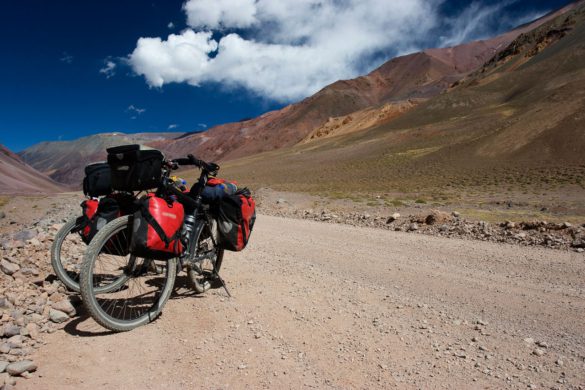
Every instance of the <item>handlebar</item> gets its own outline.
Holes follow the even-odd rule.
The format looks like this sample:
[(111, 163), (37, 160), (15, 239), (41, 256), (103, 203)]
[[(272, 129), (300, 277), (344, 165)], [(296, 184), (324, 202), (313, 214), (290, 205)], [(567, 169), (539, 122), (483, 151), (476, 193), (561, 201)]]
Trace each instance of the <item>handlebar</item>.
[(169, 170), (167, 172), (164, 176), (162, 182), (162, 188), (176, 196), (179, 201), (189, 209), (197, 209), (201, 203), (201, 199), (200, 192), (194, 197), (194, 193), (186, 194), (181, 191), (168, 176), (169, 172), (176, 169), (180, 166), (192, 165), (197, 167), (202, 170), (199, 182), (201, 185), (199, 190), (202, 191), (207, 181), (208, 175), (216, 175), (220, 167), (215, 163), (209, 163), (194, 157), (194, 156), (190, 154), (185, 158), (178, 158), (164, 162)]
[(180, 166), (191, 165), (198, 167), (203, 170), (209, 173), (216, 174), (220, 167), (215, 163), (209, 163), (202, 160), (195, 158), (192, 154), (188, 154), (187, 158), (179, 158), (168, 161), (171, 165), (171, 169), (176, 169)]

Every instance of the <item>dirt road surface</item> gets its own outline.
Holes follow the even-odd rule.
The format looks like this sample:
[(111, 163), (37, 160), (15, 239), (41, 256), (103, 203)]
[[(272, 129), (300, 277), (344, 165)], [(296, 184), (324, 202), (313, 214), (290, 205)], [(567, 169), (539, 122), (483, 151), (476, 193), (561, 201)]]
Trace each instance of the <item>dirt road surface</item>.
[(199, 297), (187, 290), (184, 274), (177, 281), (177, 290), (157, 321), (128, 333), (110, 334), (82, 313), (63, 329), (45, 337), (47, 342), (33, 357), (40, 367), (31, 379), (18, 381), (17, 389), (109, 388), (140, 389), (184, 388), (232, 389), (251, 388), (560, 388), (585, 388), (585, 258), (583, 254), (435, 237), (264, 216), (259, 216), (249, 247), (241, 253), (227, 253), (222, 272), (234, 297), (229, 300), (223, 290), (213, 290)]

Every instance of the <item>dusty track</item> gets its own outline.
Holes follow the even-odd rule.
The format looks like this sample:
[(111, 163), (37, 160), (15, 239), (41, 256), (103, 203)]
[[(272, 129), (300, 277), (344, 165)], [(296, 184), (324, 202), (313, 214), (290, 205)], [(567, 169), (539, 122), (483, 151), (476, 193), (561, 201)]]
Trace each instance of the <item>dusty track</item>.
[(158, 321), (128, 333), (110, 335), (83, 314), (67, 325), (66, 329), (47, 336), (47, 343), (34, 357), (40, 368), (32, 379), (18, 381), (17, 389), (62, 388), (90, 389), (103, 387), (132, 389), (155, 388), (366, 388), (527, 388), (530, 384), (542, 388), (585, 388), (585, 258), (584, 254), (476, 242), (272, 217), (260, 216), (249, 248), (243, 253), (226, 255), (223, 274), (234, 297), (228, 300), (222, 290), (214, 290), (202, 296), (193, 296), (185, 287), (185, 278), (177, 279), (177, 295), (169, 301)]

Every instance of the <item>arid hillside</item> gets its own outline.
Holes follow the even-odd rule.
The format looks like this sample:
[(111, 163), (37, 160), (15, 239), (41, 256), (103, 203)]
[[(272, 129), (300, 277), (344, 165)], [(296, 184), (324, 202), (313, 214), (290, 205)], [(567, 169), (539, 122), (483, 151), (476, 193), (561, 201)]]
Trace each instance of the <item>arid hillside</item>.
[(63, 183), (80, 186), (83, 175), (83, 170), (86, 165), (93, 162), (106, 160), (106, 148), (126, 144), (146, 144), (163, 139), (170, 139), (180, 137), (183, 133), (141, 133), (135, 134), (113, 133), (104, 133), (81, 138), (74, 141), (42, 142), (31, 147), (19, 153), (20, 157), (27, 163), (41, 172), (49, 176), (54, 180)]
[(27, 193), (50, 193), (63, 191), (63, 187), (58, 184), (26, 164), (15, 154), (0, 144), (0, 178), (0, 193), (4, 194)]
[[(447, 92), (432, 98), (386, 123), (361, 131), (343, 132), (343, 125), (336, 129), (342, 135), (313, 140), (290, 148), (245, 158), (225, 164), (225, 174), (257, 187), (268, 186), (281, 190), (304, 191), (339, 196), (356, 193), (379, 195), (398, 193), (428, 196), (429, 200), (457, 199), (465, 193), (485, 195), (515, 193), (540, 196), (548, 191), (585, 195), (585, 83), (585, 6), (566, 14), (533, 31), (520, 36), (482, 70), (473, 74)], [(557, 34), (560, 25), (563, 33), (555, 39), (546, 38)]]
[(384, 104), (408, 103), (409, 99), (424, 99), (436, 96), (447, 89), (455, 82), (479, 67), (502, 50), (520, 34), (531, 30), (551, 19), (572, 9), (573, 4), (554, 13), (512, 31), (488, 40), (472, 42), (448, 48), (431, 49), (392, 59), (367, 75), (350, 80), (340, 80), (324, 88), (314, 95), (280, 110), (270, 112), (252, 120), (218, 126), (204, 133), (192, 135), (168, 142), (161, 142), (157, 146), (178, 155), (194, 151), (205, 159), (226, 160), (295, 145), (332, 118), (342, 116), (365, 109), (380, 110)]

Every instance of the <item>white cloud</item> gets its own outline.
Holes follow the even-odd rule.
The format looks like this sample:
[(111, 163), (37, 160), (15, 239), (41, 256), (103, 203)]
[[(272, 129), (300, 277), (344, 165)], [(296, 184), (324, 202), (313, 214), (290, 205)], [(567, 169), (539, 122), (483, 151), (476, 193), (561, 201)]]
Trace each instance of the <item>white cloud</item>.
[(168, 29), (174, 29), (175, 27), (175, 26), (173, 22), (169, 22), (167, 26)]
[(187, 21), (188, 25), (194, 28), (209, 28), (214, 29), (222, 27), (235, 28), (243, 28), (251, 26), (256, 21), (255, 16), (257, 9), (256, 0), (189, 0), (182, 6), (187, 15)]
[(292, 101), (312, 94), (327, 84), (342, 78), (353, 77), (364, 71), (364, 58), (386, 50), (397, 52), (409, 49), (420, 36), (417, 32), (430, 30), (435, 24), (433, 9), (437, 0), (312, 0), (189, 0), (183, 5), (190, 27), (223, 31), (227, 28), (245, 28), (245, 34), (228, 33), (217, 40), (213, 38), (212, 31), (187, 29), (179, 34), (170, 34), (166, 40), (159, 38), (140, 38), (135, 49), (129, 56), (129, 63), (137, 74), (143, 75), (150, 86), (158, 87), (175, 82), (185, 82), (196, 86), (204, 82), (218, 82), (225, 86), (243, 87), (261, 96), (281, 101)]
[(109, 59), (105, 59), (107, 60), (104, 60), (104, 66), (98, 71), (101, 73), (105, 75), (108, 79), (114, 76), (115, 75), (116, 63)]
[(179, 127), (178, 124), (170, 124), (167, 129), (168, 130), (170, 130), (175, 129)]
[(209, 126), (207, 124), (203, 123), (198, 123), (198, 127), (204, 129), (205, 129)]
[[(128, 63), (137, 74), (143, 75), (150, 86), (159, 87), (169, 83), (186, 83), (197, 86), (205, 82), (215, 82), (227, 87), (244, 88), (266, 98), (284, 102), (292, 101), (311, 95), (326, 85), (340, 79), (352, 78), (371, 70), (393, 55), (409, 53), (430, 44), (452, 45), (490, 32), (497, 21), (498, 12), (512, 0), (500, 5), (483, 7), (474, 2), (456, 18), (447, 20), (441, 19), (439, 7), (445, 0), (188, 0), (183, 6), (189, 28), (166, 38), (139, 38), (135, 50), (128, 56)], [(448, 29), (442, 38), (436, 31)], [(495, 23), (483, 25), (487, 17)]]
[(61, 61), (65, 63), (70, 64), (73, 62), (74, 57), (67, 53), (68, 52), (63, 52), (63, 54), (59, 61)]
[(140, 38), (137, 43), (137, 47), (129, 57), (129, 61), (135, 72), (145, 76), (150, 86), (161, 87), (164, 83), (178, 82), (186, 82), (197, 86), (205, 74), (210, 60), (208, 54), (214, 52), (217, 48), (217, 42), (213, 40), (211, 32), (200, 32), (196, 33), (192, 30), (185, 30), (181, 35), (170, 34), (165, 42), (158, 38)]
[(493, 18), (502, 18), (501, 10), (508, 5), (508, 2), (503, 2), (493, 5), (485, 6), (477, 2), (473, 2), (457, 17), (446, 20), (448, 35), (441, 37), (440, 46), (451, 46), (471, 40), (489, 37), (492, 32), (492, 24), (487, 21)]
[[(147, 110), (143, 108), (139, 108), (132, 104), (125, 110), (128, 112), (135, 113), (138, 115), (144, 114), (143, 113)], [(131, 118), (133, 119), (137, 118), (135, 116)]]

